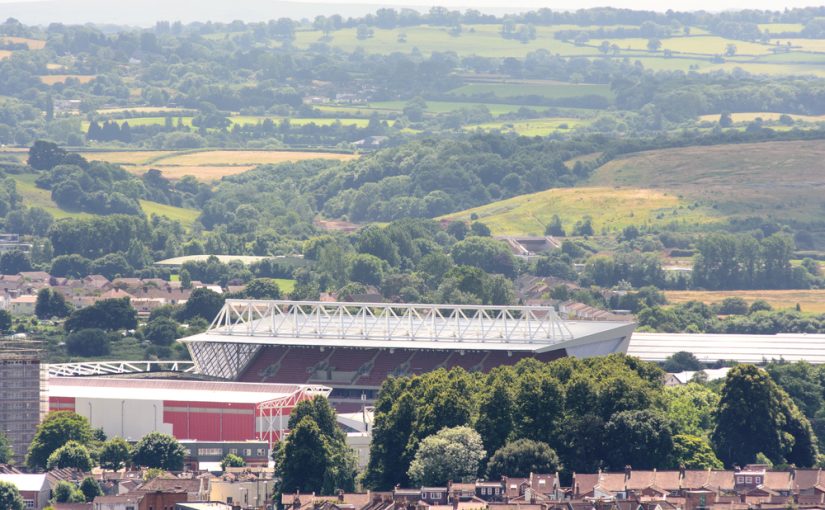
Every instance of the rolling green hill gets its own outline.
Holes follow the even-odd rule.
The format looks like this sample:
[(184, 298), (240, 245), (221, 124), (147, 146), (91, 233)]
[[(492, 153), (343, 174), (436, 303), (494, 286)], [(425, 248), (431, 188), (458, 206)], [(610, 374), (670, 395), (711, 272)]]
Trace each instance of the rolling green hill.
[(690, 228), (722, 221), (731, 217), (752, 217), (805, 222), (818, 221), (824, 209), (825, 174), (821, 171), (825, 157), (825, 141), (795, 141), (694, 147), (647, 151), (618, 158), (597, 169), (589, 181), (577, 188), (555, 189), (519, 196), (448, 215), (443, 218), (468, 220), (473, 212), (498, 235), (542, 234), (551, 217), (556, 213), (568, 229), (586, 214), (592, 215), (595, 232), (618, 230), (627, 225), (675, 225)]

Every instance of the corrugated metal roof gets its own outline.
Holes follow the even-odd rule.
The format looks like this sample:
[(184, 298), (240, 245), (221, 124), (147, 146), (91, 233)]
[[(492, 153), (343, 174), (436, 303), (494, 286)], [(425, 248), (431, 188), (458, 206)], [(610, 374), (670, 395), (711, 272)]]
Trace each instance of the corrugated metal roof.
[(825, 364), (825, 334), (788, 334), (766, 335), (644, 333), (635, 332), (631, 337), (628, 354), (649, 361), (662, 361), (676, 352), (685, 351), (693, 353), (701, 362), (712, 362), (722, 360), (733, 360), (745, 363), (759, 363), (766, 361), (783, 359), (789, 361), (806, 361), (816, 364)]
[(303, 385), (201, 381), (161, 380), (139, 379), (50, 377), (48, 385), (49, 397), (66, 397), (100, 399), (167, 400), (224, 403), (245, 403), (256, 404), (270, 400), (288, 396), (303, 389)]

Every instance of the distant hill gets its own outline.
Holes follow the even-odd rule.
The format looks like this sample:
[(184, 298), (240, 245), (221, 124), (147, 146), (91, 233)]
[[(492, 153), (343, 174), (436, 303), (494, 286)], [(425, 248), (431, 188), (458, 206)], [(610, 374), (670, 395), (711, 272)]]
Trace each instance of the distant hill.
[(650, 151), (628, 155), (611, 161), (596, 170), (590, 180), (578, 188), (556, 189), (516, 197), (448, 215), (446, 219), (469, 219), (473, 212), (498, 235), (540, 234), (553, 215), (558, 215), (568, 230), (587, 213), (592, 216), (596, 232), (617, 230), (629, 224), (676, 224), (687, 228), (722, 221), (726, 218), (756, 217), (806, 223), (819, 222), (825, 209), (825, 141), (795, 141), (692, 147)]

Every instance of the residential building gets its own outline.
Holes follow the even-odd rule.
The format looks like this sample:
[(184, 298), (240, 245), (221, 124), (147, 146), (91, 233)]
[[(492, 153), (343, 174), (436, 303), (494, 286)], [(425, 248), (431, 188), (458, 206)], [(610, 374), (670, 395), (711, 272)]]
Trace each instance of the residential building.
[(47, 478), (45, 474), (29, 474), (14, 473), (10, 474), (0, 474), (0, 481), (10, 483), (16, 486), (22, 497), (25, 503), (27, 510), (41, 510), (49, 505), (50, 487)]
[(35, 311), (37, 297), (34, 295), (28, 294), (16, 297), (10, 300), (9, 305), (9, 311), (12, 315), (23, 316), (29, 316), (34, 315)]

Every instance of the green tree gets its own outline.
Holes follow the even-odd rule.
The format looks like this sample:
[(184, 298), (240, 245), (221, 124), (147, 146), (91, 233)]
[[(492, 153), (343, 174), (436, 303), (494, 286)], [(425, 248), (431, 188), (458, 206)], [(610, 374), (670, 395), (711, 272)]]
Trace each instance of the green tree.
[(60, 148), (57, 144), (45, 141), (39, 140), (33, 144), (29, 150), (27, 163), (33, 168), (37, 170), (49, 170), (60, 164), (67, 155), (66, 151)]
[(153, 468), (158, 468), (170, 471), (179, 471), (183, 469), (183, 463), (185, 450), (175, 438), (169, 435), (156, 432), (151, 432), (142, 438), (134, 447), (132, 457), (132, 462), (138, 466)]
[(521, 439), (508, 443), (494, 453), (489, 461), (487, 472), (488, 479), (496, 480), (504, 476), (527, 478), (532, 473), (553, 473), (560, 469), (561, 465), (558, 456), (554, 450), (546, 443), (527, 439)]
[(489, 273), (498, 273), (510, 277), (515, 276), (515, 259), (507, 245), (502, 241), (486, 237), (471, 236), (455, 244), (451, 251), (453, 258), (457, 264), (477, 267)]
[(75, 485), (67, 481), (59, 480), (53, 491), (53, 501), (56, 503), (81, 503), (86, 501), (85, 496)]
[(13, 250), (0, 254), (0, 274), (14, 275), (21, 272), (30, 271), (32, 270), (31, 261), (28, 255), (18, 250)]
[(322, 485), (328, 462), (328, 454), (327, 444), (319, 427), (311, 417), (304, 417), (291, 431), (285, 440), (280, 442), (275, 457), (276, 468), (280, 474), (281, 480), (278, 487), (281, 494), (296, 492), (322, 494)]
[(135, 329), (137, 325), (137, 312), (131, 305), (129, 298), (106, 299), (98, 301), (90, 306), (73, 311), (64, 324), (64, 328), (68, 333), (82, 329), (96, 328), (109, 331), (123, 329)]
[(197, 317), (200, 317), (210, 322), (214, 319), (224, 304), (224, 297), (214, 291), (204, 288), (196, 288), (191, 294), (184, 307), (178, 315), (178, 319), (184, 321)]
[(506, 381), (502, 375), (498, 376), (494, 371), (488, 378), (489, 391), (482, 394), (479, 406), (479, 415), (475, 427), (481, 436), (485, 450), (489, 452), (496, 452), (505, 445), (514, 428), (513, 415), (514, 402), (510, 390), (511, 381)]
[(110, 342), (109, 335), (101, 329), (93, 328), (89, 328), (71, 332), (67, 335), (65, 340), (67, 354), (86, 357), (93, 357), (106, 355), (110, 353)]
[(639, 410), (635, 411), (622, 411), (613, 416), (605, 425), (605, 448), (607, 460), (610, 467), (615, 470), (619, 469), (626, 465), (630, 465), (644, 469), (649, 469), (666, 466), (670, 454), (673, 447), (672, 432), (672, 425), (666, 417), (652, 410)]
[(50, 455), (56, 450), (70, 441), (75, 441), (82, 445), (90, 444), (94, 436), (90, 425), (87, 419), (73, 412), (62, 411), (49, 413), (42, 423), (38, 426), (26, 457), (26, 464), (33, 469), (45, 469)]
[(566, 234), (559, 216), (554, 214), (551, 219), (550, 223), (546, 226), (545, 233), (547, 235), (560, 237), (564, 237)]
[(481, 461), (485, 458), (486, 454), (480, 435), (474, 430), (465, 426), (449, 428), (444, 428), (437, 433), (424, 439), (420, 444), (408, 472), (409, 478), (418, 485), (445, 485), (449, 480), (467, 482), (477, 477)]
[(752, 463), (758, 453), (764, 453), (774, 464), (791, 463), (801, 467), (814, 465), (818, 453), (810, 424), (790, 398), (770, 377), (767, 372), (752, 365), (740, 365), (729, 371), (724, 384), (716, 417), (716, 426), (712, 438), (718, 456), (727, 465)]
[(237, 455), (230, 453), (221, 461), (221, 467), (224, 471), (228, 467), (244, 467), (246, 464), (243, 458)]
[(276, 281), (268, 278), (260, 278), (250, 281), (241, 293), (244, 298), (253, 299), (261, 299), (274, 300), (281, 299), (281, 292)]
[(25, 503), (17, 488), (14, 484), (0, 480), (0, 508), (7, 510), (25, 510)]
[(6, 435), (0, 430), (0, 464), (11, 464), (14, 453), (10, 443)]
[(83, 472), (89, 472), (93, 466), (93, 462), (88, 449), (83, 445), (76, 441), (69, 441), (57, 449), (48, 457), (47, 466), (48, 470), (67, 468), (75, 468)]
[(54, 317), (62, 318), (68, 316), (71, 310), (63, 295), (49, 288), (42, 288), (38, 293), (35, 308), (35, 315), (42, 320)]
[(131, 458), (131, 446), (124, 438), (116, 437), (104, 442), (100, 451), (99, 461), (102, 468), (115, 471), (119, 470), (128, 465)]
[(11, 330), (12, 324), (12, 317), (10, 313), (6, 310), (0, 310), (0, 332), (7, 332)]
[(91, 502), (98, 496), (103, 495), (102, 489), (94, 478), (90, 477), (87, 477), (82, 480), (80, 487), (80, 491), (83, 493), (86, 502)]
[(552, 434), (556, 431), (563, 415), (563, 407), (564, 397), (563, 388), (557, 379), (547, 374), (539, 372), (526, 374), (522, 376), (517, 389), (515, 399), (514, 421), (516, 427), (515, 437), (524, 438), (551, 443), (553, 442)]
[(700, 361), (692, 353), (685, 351), (679, 351), (669, 356), (663, 363), (662, 368), (666, 371), (672, 373), (676, 373), (684, 371), (698, 371), (704, 368)]
[(379, 285), (383, 277), (385, 263), (377, 257), (369, 254), (358, 254), (352, 258), (349, 271), (350, 279), (356, 282), (362, 283), (366, 285)]
[(156, 345), (167, 346), (171, 345), (178, 337), (178, 323), (167, 317), (161, 317), (147, 323), (144, 329), (144, 336)]
[(709, 443), (705, 439), (695, 436), (678, 434), (673, 436), (673, 448), (670, 459), (670, 468), (678, 468), (683, 467), (687, 469), (703, 470), (712, 469), (723, 469), (723, 464), (717, 457)]
[(719, 395), (711, 389), (695, 382), (691, 382), (685, 385), (669, 387), (665, 388), (664, 394), (667, 416), (673, 421), (675, 434), (698, 436), (704, 438), (708, 438), (713, 430), (715, 425), (714, 414), (719, 404)]

